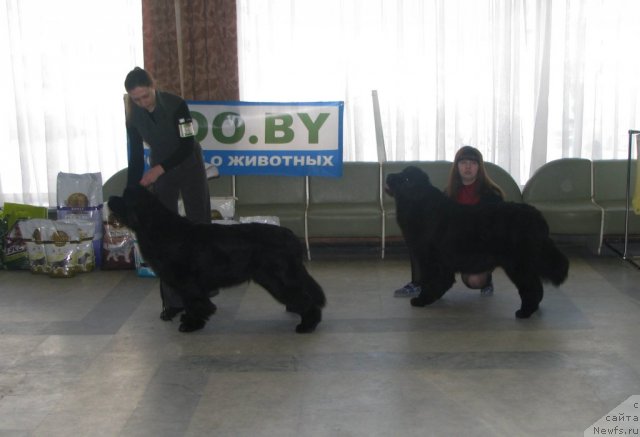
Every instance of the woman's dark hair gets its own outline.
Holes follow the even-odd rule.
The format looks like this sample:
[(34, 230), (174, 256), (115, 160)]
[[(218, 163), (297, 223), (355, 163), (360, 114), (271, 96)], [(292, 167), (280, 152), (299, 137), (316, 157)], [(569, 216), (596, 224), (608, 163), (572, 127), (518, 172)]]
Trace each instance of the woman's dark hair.
[(481, 193), (492, 191), (504, 199), (505, 196), (503, 191), (489, 176), (486, 172), (483, 158), (481, 152), (477, 149), (471, 146), (463, 146), (458, 151), (455, 156), (453, 165), (450, 171), (447, 187), (445, 191), (448, 196), (455, 199), (459, 190), (462, 185), (462, 180), (458, 168), (458, 163), (462, 160), (472, 160), (477, 162), (479, 166), (477, 177), (478, 185), (478, 192)]
[(139, 67), (135, 67), (133, 70), (128, 73), (126, 77), (124, 83), (125, 89), (128, 93), (135, 88), (140, 86), (145, 87), (154, 87), (154, 80), (152, 76), (145, 70)]

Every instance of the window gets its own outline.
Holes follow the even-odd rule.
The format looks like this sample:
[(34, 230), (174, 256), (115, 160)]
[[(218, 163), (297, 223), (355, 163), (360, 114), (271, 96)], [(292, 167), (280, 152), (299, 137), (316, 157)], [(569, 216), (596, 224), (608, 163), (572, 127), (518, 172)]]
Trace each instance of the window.
[(553, 2), (546, 0), (309, 0), (303, 1), (281, 0), (238, 0), (240, 99), (254, 101), (290, 101), (345, 100), (345, 160), (376, 161), (377, 157), (371, 93), (378, 90), (388, 160), (450, 160), (462, 144), (478, 146), (486, 159), (503, 167), (522, 185), (541, 164), (560, 157), (627, 158), (627, 129), (640, 128), (640, 94), (637, 83), (640, 76), (640, 63), (635, 55), (640, 29), (634, 18), (640, 16), (640, 1), (620, 0), (614, 4), (601, 0), (580, 0)]
[(69, 0), (64, 2), (7, 0), (0, 5), (0, 56), (1, 115), (0, 142), (3, 148), (0, 163), (0, 202), (17, 202), (38, 205), (55, 205), (57, 175), (59, 171), (77, 173), (102, 172), (103, 180), (127, 165), (127, 158), (123, 100), (125, 74), (136, 65), (142, 65), (142, 28), (140, 0), (117, 0), (103, 1)]

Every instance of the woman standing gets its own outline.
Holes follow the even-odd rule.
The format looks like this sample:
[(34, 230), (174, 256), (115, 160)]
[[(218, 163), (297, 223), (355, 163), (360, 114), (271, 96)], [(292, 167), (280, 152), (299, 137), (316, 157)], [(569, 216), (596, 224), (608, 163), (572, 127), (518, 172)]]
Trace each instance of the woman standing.
[[(127, 74), (124, 84), (128, 95), (126, 107), (126, 122), (129, 150), (128, 185), (138, 184), (150, 188), (162, 203), (172, 211), (178, 213), (178, 198), (182, 198), (187, 219), (200, 223), (209, 223), (211, 215), (209, 193), (201, 146), (195, 141), (195, 135), (188, 106), (181, 97), (165, 92), (157, 90), (152, 76), (142, 68), (136, 67)], [(161, 282), (160, 286), (163, 308), (161, 314), (162, 320), (170, 320), (184, 309), (182, 300), (176, 292)], [(150, 147), (150, 167), (145, 173), (143, 141)]]

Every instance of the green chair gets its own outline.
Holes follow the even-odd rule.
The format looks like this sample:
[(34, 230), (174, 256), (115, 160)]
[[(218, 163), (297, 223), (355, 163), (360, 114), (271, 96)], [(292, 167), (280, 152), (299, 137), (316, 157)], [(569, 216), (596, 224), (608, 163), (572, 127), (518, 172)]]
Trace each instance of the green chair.
[(236, 217), (263, 216), (278, 216), (281, 226), (289, 228), (300, 238), (304, 238), (305, 234), (306, 188), (306, 178), (301, 176), (246, 175), (236, 176)]
[(552, 234), (577, 235), (595, 235), (602, 242), (603, 216), (603, 209), (593, 201), (592, 184), (592, 164), (590, 160), (579, 158), (565, 158), (549, 162), (539, 168), (527, 182), (523, 190), (523, 201), (539, 209), (547, 221)]
[(342, 176), (337, 178), (310, 176), (309, 181), (309, 197), (306, 217), (307, 229), (306, 240), (309, 247), (309, 239), (327, 239), (331, 240), (348, 239), (378, 239), (382, 242), (383, 215), (381, 205), (381, 197), (380, 164), (375, 162), (344, 162)]
[[(604, 210), (603, 238), (610, 236), (625, 236), (627, 174), (628, 160), (593, 160), (594, 174), (594, 202)], [(636, 215), (630, 203), (628, 227), (629, 234), (640, 234), (640, 216)], [(631, 179), (630, 196), (633, 196), (633, 191), (635, 184), (637, 160), (631, 160)]]
[(489, 162), (485, 162), (485, 168), (488, 175), (504, 192), (506, 201), (510, 201), (522, 203), (522, 195), (520, 187), (509, 173), (501, 167), (496, 164)]

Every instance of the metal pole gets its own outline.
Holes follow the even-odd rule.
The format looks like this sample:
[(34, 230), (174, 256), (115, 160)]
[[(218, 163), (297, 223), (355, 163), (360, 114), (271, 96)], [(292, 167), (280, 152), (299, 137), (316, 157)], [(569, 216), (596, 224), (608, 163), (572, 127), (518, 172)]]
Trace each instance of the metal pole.
[(377, 146), (378, 162), (382, 163), (386, 162), (387, 158), (386, 149), (384, 140), (383, 129), (381, 119), (379, 100), (377, 90), (372, 90), (373, 109), (374, 115), (374, 119), (376, 139)]

